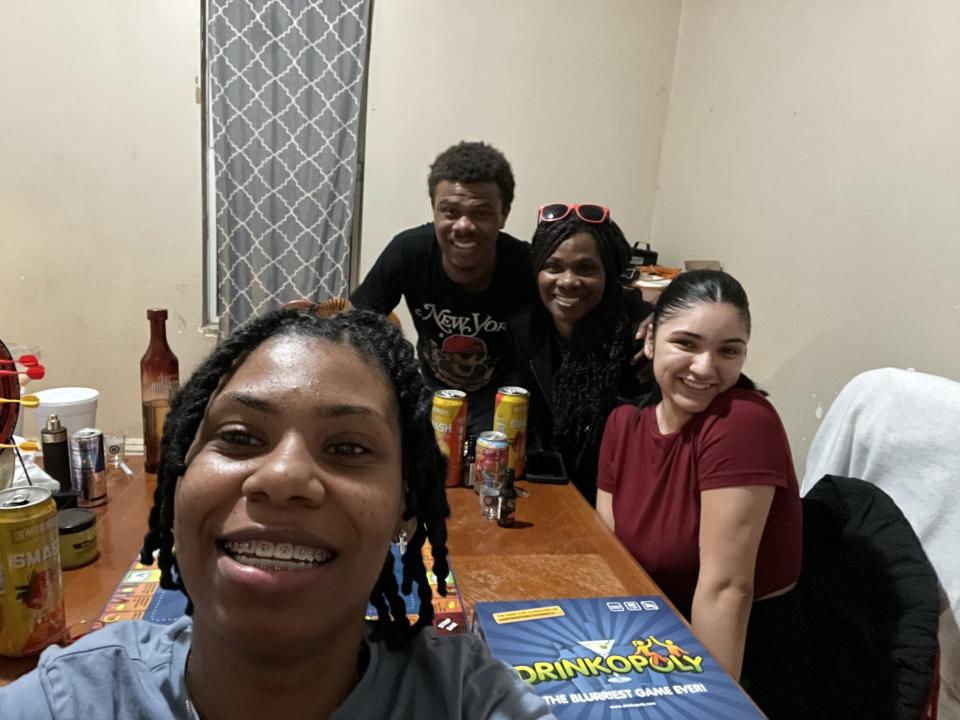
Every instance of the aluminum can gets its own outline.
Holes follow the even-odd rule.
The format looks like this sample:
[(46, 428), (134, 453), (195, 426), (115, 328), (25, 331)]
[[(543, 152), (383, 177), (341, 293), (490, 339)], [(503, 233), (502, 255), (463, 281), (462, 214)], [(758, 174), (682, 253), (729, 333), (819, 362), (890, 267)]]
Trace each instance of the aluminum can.
[(497, 500), (501, 488), (507, 477), (509, 454), (509, 444), (504, 433), (493, 431), (487, 431), (480, 434), (475, 446), (475, 467), (474, 484), (480, 497), (481, 515), (495, 520), (497, 511)]
[(522, 387), (510, 386), (499, 388), (496, 396), (494, 416), (494, 430), (505, 434), (510, 444), (509, 461), (509, 472), (512, 479), (516, 480), (522, 478), (525, 473), (525, 463), (529, 402), (530, 392)]
[(97, 428), (85, 428), (72, 433), (70, 437), (71, 464), (71, 476), (73, 489), (77, 494), (79, 507), (88, 507), (101, 505), (107, 502), (107, 479), (103, 433)]
[(466, 393), (460, 390), (444, 389), (434, 392), (431, 418), (437, 442), (441, 452), (447, 460), (446, 483), (447, 488), (462, 484), (463, 450), (466, 430), (467, 402)]
[(48, 645), (62, 640), (66, 633), (61, 578), (56, 506), (49, 490), (38, 487), (19, 487), (0, 491), (0, 656), (19, 657), (36, 654)]

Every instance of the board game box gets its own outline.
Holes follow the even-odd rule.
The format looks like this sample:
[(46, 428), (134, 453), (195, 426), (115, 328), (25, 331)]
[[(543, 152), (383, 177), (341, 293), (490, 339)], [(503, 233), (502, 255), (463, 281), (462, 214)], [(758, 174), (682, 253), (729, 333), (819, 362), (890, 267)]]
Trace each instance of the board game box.
[[(98, 621), (103, 624), (125, 620), (141, 619), (160, 624), (171, 624), (184, 614), (186, 606), (186, 597), (178, 591), (161, 589), (160, 584), (160, 569), (155, 565), (147, 566), (135, 561), (126, 573), (105, 607)], [(447, 597), (440, 596), (437, 590), (437, 580), (432, 571), (432, 558), (429, 545), (425, 545), (423, 551), (430, 584), (433, 591), (434, 625), (440, 633), (458, 633), (466, 631), (467, 625), (462, 603), (452, 569), (447, 578)], [(416, 583), (410, 595), (404, 596), (409, 617), (413, 622), (418, 615), (419, 603)], [(394, 569), (399, 585), (402, 571), (398, 547), (393, 545)], [(371, 604), (366, 612), (369, 619), (376, 619), (376, 611)]]
[(513, 667), (546, 701), (559, 720), (601, 720), (646, 717), (668, 720), (711, 719), (746, 720), (765, 717), (740, 687), (706, 651), (687, 626), (660, 596), (618, 597), (477, 603), (473, 628), (486, 641), (493, 655)]

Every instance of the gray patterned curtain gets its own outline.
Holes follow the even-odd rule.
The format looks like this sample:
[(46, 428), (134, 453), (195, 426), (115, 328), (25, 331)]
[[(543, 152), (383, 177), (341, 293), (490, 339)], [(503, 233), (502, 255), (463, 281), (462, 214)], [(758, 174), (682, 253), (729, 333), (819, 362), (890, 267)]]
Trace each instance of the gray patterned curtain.
[(208, 0), (206, 49), (210, 111), (208, 132), (213, 148), (212, 172), (215, 186), (215, 207), (207, 207), (216, 220), (218, 308), (222, 336), (244, 321), (292, 299), (309, 298), (318, 301), (348, 293), (350, 234), (358, 153), (358, 129), (367, 46), (368, 0)]

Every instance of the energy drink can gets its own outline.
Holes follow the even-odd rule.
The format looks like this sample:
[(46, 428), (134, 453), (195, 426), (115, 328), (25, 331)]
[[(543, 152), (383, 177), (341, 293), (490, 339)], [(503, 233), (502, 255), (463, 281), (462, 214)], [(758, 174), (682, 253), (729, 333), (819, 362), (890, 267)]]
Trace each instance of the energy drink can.
[(103, 433), (95, 428), (84, 428), (71, 434), (70, 439), (71, 463), (71, 474), (73, 489), (77, 494), (78, 506), (89, 507), (101, 505), (107, 502), (107, 475), (106, 470)]
[(480, 496), (481, 516), (495, 520), (497, 513), (497, 498), (507, 476), (509, 453), (509, 445), (505, 433), (493, 431), (488, 431), (480, 434), (475, 446), (475, 469), (474, 484)]
[(19, 657), (36, 654), (45, 647), (64, 638), (66, 631), (62, 592), (56, 507), (49, 490), (38, 487), (19, 487), (0, 491), (0, 656)]
[(431, 418), (437, 442), (441, 452), (447, 460), (446, 487), (459, 486), (462, 482), (463, 454), (464, 440), (466, 430), (467, 401), (465, 392), (452, 389), (444, 389), (434, 392)]
[(496, 396), (494, 416), (494, 430), (504, 433), (510, 445), (509, 460), (509, 473), (513, 480), (521, 479), (525, 473), (525, 462), (529, 400), (529, 391), (521, 387), (507, 386), (499, 388)]

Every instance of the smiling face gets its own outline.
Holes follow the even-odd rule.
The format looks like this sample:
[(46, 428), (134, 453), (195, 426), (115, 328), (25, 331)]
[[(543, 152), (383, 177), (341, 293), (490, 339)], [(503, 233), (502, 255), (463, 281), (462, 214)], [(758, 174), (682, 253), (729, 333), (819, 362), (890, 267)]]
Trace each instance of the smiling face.
[(678, 430), (694, 415), (705, 410), (715, 397), (733, 386), (738, 380), (746, 358), (746, 349), (749, 333), (736, 307), (728, 303), (700, 303), (688, 309), (680, 310), (664, 318), (653, 333), (648, 333), (644, 352), (653, 360), (654, 377), (663, 395), (660, 407), (660, 431), (671, 432)]
[(579, 232), (569, 237), (559, 244), (554, 252), (544, 263), (537, 276), (540, 299), (553, 318), (558, 332), (564, 337), (570, 337), (575, 323), (584, 317), (601, 302), (605, 288), (606, 276), (595, 238), (587, 232)]
[(176, 487), (174, 532), (178, 567), (195, 606), (194, 619), (228, 641), (290, 649), (314, 647), (345, 627), (362, 624), (368, 597), (380, 572), (402, 512), (401, 436), (395, 395), (385, 375), (348, 347), (297, 334), (271, 338), (252, 352), (211, 400), (188, 458), (188, 468)]
[(434, 223), (437, 240), (442, 254), (443, 269), (451, 280), (472, 292), (478, 292), (486, 288), (492, 278), (496, 262), (496, 243), (498, 235), (506, 220), (499, 188), (495, 182), (486, 182), (466, 184), (444, 180), (437, 184), (434, 194)]

